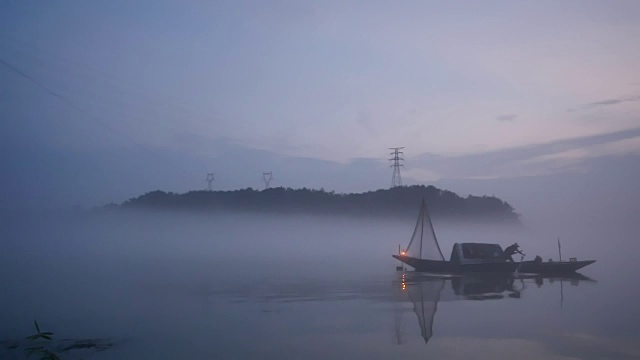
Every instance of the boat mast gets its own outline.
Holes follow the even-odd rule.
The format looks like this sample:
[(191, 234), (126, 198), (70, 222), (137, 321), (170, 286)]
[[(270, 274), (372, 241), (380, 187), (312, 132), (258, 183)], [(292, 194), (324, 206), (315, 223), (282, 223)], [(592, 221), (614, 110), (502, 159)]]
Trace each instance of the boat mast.
[(423, 204), (425, 215), (429, 222), (429, 226), (434, 240), (439, 253), (442, 260), (444, 260), (444, 257), (440, 248), (430, 216), (428, 210), (428, 209), (425, 201), (423, 197)]
[(421, 225), (420, 244), (420, 250), (419, 255), (420, 253), (420, 259), (422, 259), (423, 238), (424, 228), (424, 223), (426, 204), (423, 198), (423, 200), (421, 208), (421, 221), (420, 219)]
[(558, 238), (558, 243), (559, 257), (559, 261), (562, 262), (561, 250), (561, 246), (559, 236)]
[[(422, 220), (422, 207), (421, 209), (418, 216), (416, 220), (416, 224), (414, 228), (414, 230), (412, 234), (411, 239), (405, 251), (409, 254), (409, 250), (410, 250), (416, 237), (418, 229)], [(419, 258), (420, 256), (421, 258), (421, 250), (419, 255), (418, 253)]]

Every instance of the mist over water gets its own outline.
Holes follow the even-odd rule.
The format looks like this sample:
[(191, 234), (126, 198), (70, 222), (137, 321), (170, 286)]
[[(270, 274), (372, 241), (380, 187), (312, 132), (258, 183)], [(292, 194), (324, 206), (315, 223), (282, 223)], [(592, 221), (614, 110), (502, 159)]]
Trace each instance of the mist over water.
[[(577, 288), (565, 280), (563, 305), (560, 309), (558, 280), (539, 286), (531, 279), (523, 280), (522, 298), (493, 301), (442, 301), (434, 321), (434, 337), (426, 344), (421, 339), (412, 304), (399, 290), (397, 263), (389, 256), (410, 239), (415, 219), (393, 220), (341, 217), (287, 216), (124, 211), (88, 213), (83, 212), (24, 214), (4, 214), (1, 227), (3, 238), (0, 267), (2, 299), (0, 333), (2, 340), (16, 340), (32, 333), (34, 319), (61, 338), (104, 338), (114, 342), (113, 348), (91, 354), (91, 358), (104, 359), (153, 357), (158, 358), (203, 358), (213, 356), (228, 358), (321, 358), (325, 357), (387, 358), (401, 355), (413, 359), (431, 353), (435, 356), (453, 357), (464, 354), (455, 341), (483, 348), (494, 342), (499, 349), (535, 347), (534, 354), (588, 357), (584, 350), (585, 336), (628, 347), (626, 353), (639, 354), (630, 339), (637, 339), (640, 333), (640, 316), (635, 305), (638, 293), (634, 278), (640, 269), (629, 246), (634, 243), (636, 233), (630, 228), (618, 228), (609, 225), (563, 224), (561, 220), (551, 228), (534, 228), (528, 220), (521, 227), (434, 221), (434, 226), (446, 259), (454, 242), (520, 243), (530, 260), (539, 253), (544, 259), (557, 259), (557, 235), (561, 230), (563, 257), (593, 258), (599, 261), (581, 272), (597, 281), (579, 282)], [(403, 341), (398, 345), (395, 330), (398, 314), (402, 314)], [(572, 339), (573, 343), (557, 340), (558, 334)], [(502, 354), (488, 351), (487, 359)]]
[[(640, 1), (459, 1), (367, 2), (241, 1), (64, 1), (0, 1), (0, 342), (0, 359), (27, 359), (26, 349), (44, 343), (64, 359), (617, 359), (640, 358), (639, 216), (640, 212), (640, 47), (632, 45), (640, 38)], [(518, 274), (508, 277), (430, 276), (397, 270), (398, 262), (390, 257), (410, 242), (423, 195), (433, 210), (435, 231), (446, 260), (456, 242), (519, 244), (530, 261), (539, 255), (546, 261), (561, 259), (596, 260), (575, 277), (551, 278)], [(470, 219), (514, 219), (513, 209), (522, 216), (520, 226), (474, 223)], [(238, 212), (136, 211), (141, 208), (233, 210)], [(124, 206), (91, 211), (60, 209), (98, 206), (116, 202)], [(466, 218), (455, 223), (436, 216)]]

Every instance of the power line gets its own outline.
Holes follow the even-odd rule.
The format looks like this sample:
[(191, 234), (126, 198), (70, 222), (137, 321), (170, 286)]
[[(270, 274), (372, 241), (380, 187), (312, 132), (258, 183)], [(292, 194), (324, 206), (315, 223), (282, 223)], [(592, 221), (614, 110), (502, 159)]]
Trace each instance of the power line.
[[(68, 106), (82, 113), (114, 134), (130, 142), (150, 155), (155, 157), (166, 163), (176, 166), (175, 163), (159, 153), (151, 150), (139, 143), (133, 138), (125, 133), (114, 128), (94, 114), (79, 106), (70, 99), (54, 90), (18, 68), (14, 66), (2, 58), (0, 58), (0, 63), (13, 72), (23, 78), (27, 80), (44, 92), (56, 98)], [(181, 164), (180, 167), (184, 168)]]
[(401, 150), (405, 147), (394, 147), (389, 149), (393, 151), (389, 154), (392, 156), (389, 160), (394, 162), (389, 166), (393, 168), (392, 183), (391, 187), (403, 186), (402, 181), (400, 168), (404, 166), (401, 162), (405, 159), (402, 157), (403, 153)]
[(94, 115), (86, 111), (85, 110), (69, 100), (64, 96), (57, 92), (51, 88), (38, 81), (29, 75), (7, 62), (4, 59), (0, 58), (0, 63), (7, 67), (15, 73), (31, 82), (45, 92), (57, 98), (68, 106), (86, 114), (87, 115), (93, 118), (93, 120), (97, 122), (109, 130), (118, 135), (121, 136), (134, 143), (136, 143), (132, 138), (108, 125), (107, 123), (99, 119)]
[[(149, 112), (154, 116), (174, 117), (182, 123), (189, 121), (191, 126), (201, 126), (212, 121), (239, 121), (228, 114), (223, 115), (211, 113), (211, 110), (204, 111), (196, 109), (193, 104), (175, 96), (165, 96), (153, 95), (136, 87), (140, 85), (130, 81), (130, 79), (114, 78), (113, 74), (107, 73), (102, 69), (91, 66), (72, 57), (61, 56), (57, 53), (38, 48), (36, 53), (28, 51), (34, 47), (28, 43), (8, 35), (0, 37), (0, 47), (4, 44), (19, 47), (11, 49), (16, 53), (21, 54), (44, 70), (68, 78), (72, 81), (85, 86), (90, 83), (96, 84), (95, 88), (84, 91), (84, 95), (92, 94), (97, 95), (96, 91), (113, 89), (109, 93), (110, 101), (121, 103), (116, 106), (104, 104), (106, 96), (102, 95), (97, 99), (91, 97), (87, 100), (108, 110), (117, 110), (126, 114), (127, 108), (133, 107)], [(39, 87), (64, 101), (63, 96), (39, 82), (33, 77), (11, 65), (6, 60), (2, 63), (13, 71), (31, 81)], [(163, 127), (167, 130), (174, 130), (161, 122), (156, 122), (152, 125), (156, 128)], [(20, 60), (19, 65), (24, 69), (24, 64)], [(171, 115), (171, 111), (177, 111), (176, 115)], [(71, 102), (67, 98), (66, 103)]]

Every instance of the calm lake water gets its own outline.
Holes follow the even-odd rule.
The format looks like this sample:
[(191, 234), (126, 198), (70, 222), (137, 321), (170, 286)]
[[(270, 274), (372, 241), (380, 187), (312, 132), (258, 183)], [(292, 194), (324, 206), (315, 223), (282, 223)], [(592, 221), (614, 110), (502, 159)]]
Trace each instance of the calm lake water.
[[(637, 304), (637, 265), (630, 261), (617, 261), (614, 251), (593, 250), (597, 263), (584, 269), (580, 278), (433, 277), (395, 270), (396, 264), (389, 255), (412, 232), (412, 223), (342, 219), (238, 217), (208, 218), (183, 214), (180, 220), (167, 214), (159, 216), (71, 217), (32, 216), (4, 222), (0, 291), (2, 295), (0, 311), (0, 359), (25, 359), (22, 339), (34, 332), (33, 319), (37, 319), (43, 331), (54, 331), (54, 344), (68, 344), (71, 340), (92, 339), (109, 347), (104, 350), (86, 349), (61, 353), (62, 358), (113, 359), (250, 359), (411, 359), (415, 358), (474, 359), (518, 358), (523, 359), (628, 359), (640, 357), (640, 314)], [(530, 239), (539, 235), (520, 229), (487, 228), (473, 230), (444, 225), (439, 233), (443, 249), (450, 249), (452, 241), (494, 241), (505, 246), (517, 236), (524, 249), (550, 248), (548, 253), (540, 252), (545, 258), (553, 255), (555, 238), (542, 245)], [(590, 238), (566, 239), (562, 247), (580, 255), (589, 252), (579, 245)]]

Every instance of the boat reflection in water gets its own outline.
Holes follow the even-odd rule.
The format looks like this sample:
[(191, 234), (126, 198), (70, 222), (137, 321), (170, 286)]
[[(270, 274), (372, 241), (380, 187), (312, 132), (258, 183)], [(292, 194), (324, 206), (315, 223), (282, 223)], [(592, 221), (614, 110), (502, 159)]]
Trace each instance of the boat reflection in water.
[[(410, 301), (413, 305), (413, 310), (417, 317), (423, 339), (427, 344), (433, 334), (434, 321), (438, 303), (446, 301), (469, 300), (477, 301), (482, 300), (498, 300), (507, 298), (520, 299), (527, 284), (534, 284), (538, 287), (543, 286), (546, 280), (549, 284), (559, 280), (561, 286), (560, 298), (561, 307), (563, 298), (562, 285), (564, 281), (568, 281), (575, 286), (581, 281), (596, 282), (591, 279), (578, 273), (574, 273), (564, 277), (524, 276), (515, 277), (511, 274), (473, 274), (457, 276), (450, 276), (428, 275), (416, 272), (407, 272), (402, 274), (397, 286), (400, 290), (399, 301), (403, 302)], [(399, 331), (399, 324), (396, 324), (397, 330), (398, 344), (402, 343)]]

